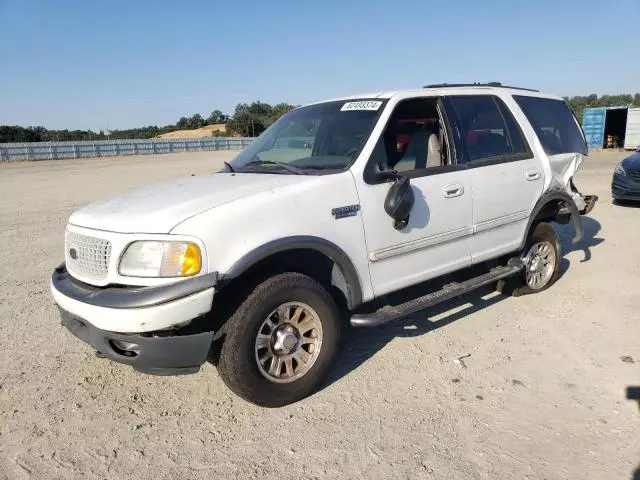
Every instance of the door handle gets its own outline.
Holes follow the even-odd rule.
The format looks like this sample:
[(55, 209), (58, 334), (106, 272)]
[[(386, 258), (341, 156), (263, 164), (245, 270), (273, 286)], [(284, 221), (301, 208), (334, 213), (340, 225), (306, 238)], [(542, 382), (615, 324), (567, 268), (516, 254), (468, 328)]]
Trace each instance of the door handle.
[(443, 189), (443, 196), (446, 198), (451, 198), (460, 196), (464, 193), (464, 189), (462, 185), (457, 183), (453, 183), (455, 184), (449, 184), (444, 186)]
[(540, 172), (534, 169), (530, 169), (526, 171), (526, 177), (528, 181), (533, 181), (537, 180), (541, 177)]

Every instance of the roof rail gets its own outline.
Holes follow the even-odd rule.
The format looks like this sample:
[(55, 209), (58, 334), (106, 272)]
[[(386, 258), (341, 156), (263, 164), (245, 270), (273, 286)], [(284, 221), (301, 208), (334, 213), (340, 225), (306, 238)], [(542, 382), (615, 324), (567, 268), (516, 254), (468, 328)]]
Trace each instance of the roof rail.
[(472, 83), (464, 84), (466, 83), (449, 84), (445, 83), (425, 85), (423, 88), (439, 88), (462, 87), (496, 87), (512, 89), (529, 91), (538, 92), (539, 90), (532, 89), (528, 88), (518, 87), (503, 85), (499, 82), (493, 82), (483, 83), (475, 82), (477, 83)]

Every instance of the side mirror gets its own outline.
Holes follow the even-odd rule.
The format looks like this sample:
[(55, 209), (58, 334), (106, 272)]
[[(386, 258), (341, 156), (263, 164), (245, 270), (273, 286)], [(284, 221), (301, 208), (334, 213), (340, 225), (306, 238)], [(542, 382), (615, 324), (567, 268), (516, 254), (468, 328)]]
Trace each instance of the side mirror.
[(384, 205), (385, 211), (394, 221), (394, 228), (401, 230), (407, 226), (410, 214), (414, 204), (414, 195), (408, 177), (399, 177), (390, 188), (385, 199)]

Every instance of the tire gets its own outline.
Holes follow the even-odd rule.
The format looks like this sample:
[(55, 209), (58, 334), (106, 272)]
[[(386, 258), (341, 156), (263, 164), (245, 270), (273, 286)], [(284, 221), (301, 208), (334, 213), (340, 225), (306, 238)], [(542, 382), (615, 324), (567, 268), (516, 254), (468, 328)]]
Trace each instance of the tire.
[[(296, 402), (315, 392), (328, 375), (337, 350), (340, 333), (340, 313), (333, 299), (323, 286), (308, 276), (296, 273), (285, 273), (270, 278), (258, 285), (242, 303), (227, 322), (225, 339), (221, 349), (218, 370), (223, 381), (233, 392), (252, 403), (266, 407), (279, 407)], [(310, 325), (315, 326), (307, 331)], [(263, 357), (268, 359), (260, 362)]]
[[(561, 252), (560, 240), (552, 226), (547, 223), (539, 223), (535, 227), (529, 237), (522, 252), (522, 257), (525, 264), (525, 270), (520, 276), (508, 279), (503, 288), (502, 292), (514, 296), (519, 296), (542, 292), (554, 284), (558, 278), (560, 270)], [(530, 281), (532, 276), (531, 268), (537, 266), (532, 263), (536, 255), (542, 259), (544, 273), (540, 273), (541, 282), (537, 284)], [(543, 252), (548, 256), (542, 255), (535, 251), (540, 245), (544, 246)], [(548, 274), (545, 268), (548, 264), (544, 261), (545, 257), (549, 262), (549, 269)]]

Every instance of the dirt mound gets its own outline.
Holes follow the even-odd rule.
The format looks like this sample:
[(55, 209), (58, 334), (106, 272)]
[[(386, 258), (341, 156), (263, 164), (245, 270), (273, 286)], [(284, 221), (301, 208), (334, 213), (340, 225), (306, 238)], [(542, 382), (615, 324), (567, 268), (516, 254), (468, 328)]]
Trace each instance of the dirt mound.
[(166, 133), (159, 135), (158, 138), (191, 138), (210, 137), (215, 132), (226, 133), (226, 124), (215, 124), (213, 125), (208, 125), (201, 128), (189, 130), (179, 130)]

